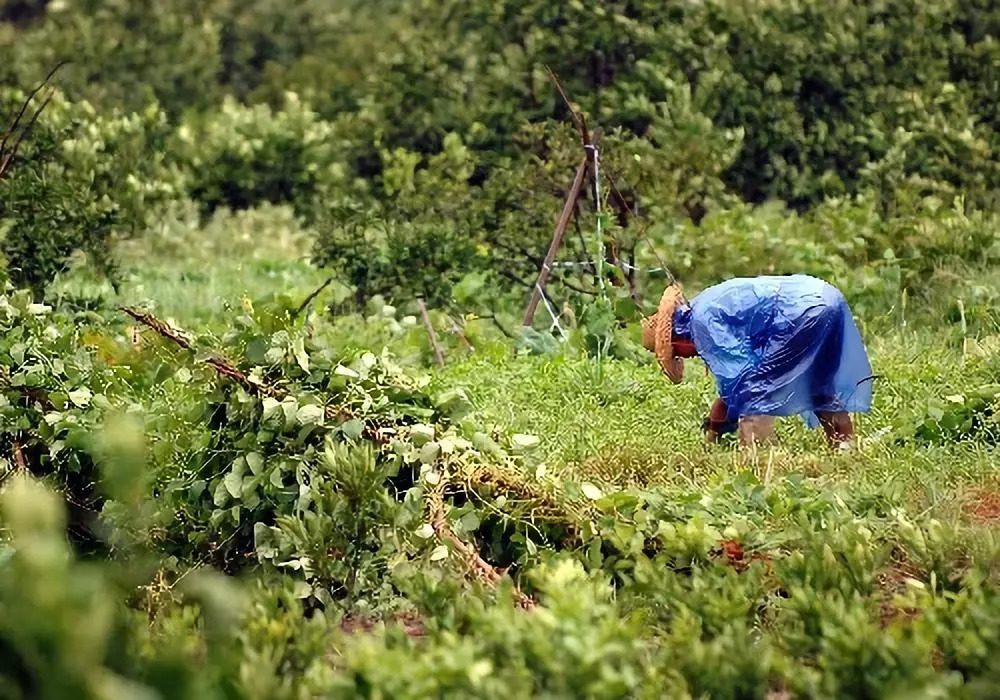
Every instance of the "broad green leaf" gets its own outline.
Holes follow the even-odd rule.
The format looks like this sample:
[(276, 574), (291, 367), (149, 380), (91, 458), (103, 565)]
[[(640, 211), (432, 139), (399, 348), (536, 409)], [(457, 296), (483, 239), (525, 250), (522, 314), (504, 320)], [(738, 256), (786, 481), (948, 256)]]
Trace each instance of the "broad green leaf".
[(334, 374), (340, 376), (353, 379), (357, 379), (361, 376), (353, 370), (343, 365), (338, 365), (334, 370)]
[(266, 363), (266, 356), (269, 346), (265, 338), (259, 337), (255, 337), (249, 341), (246, 347), (246, 356), (250, 363), (257, 365), (261, 365)]
[(462, 530), (468, 533), (474, 532), (480, 525), (480, 519), (478, 515), (475, 511), (470, 511), (462, 516), (459, 522)]
[(225, 506), (228, 502), (230, 497), (230, 493), (227, 485), (224, 481), (220, 481), (215, 490), (213, 496), (213, 504), (218, 508)]
[(297, 337), (293, 342), (293, 351), (297, 362), (299, 366), (303, 371), (308, 372), (310, 364), (309, 359), (304, 347), (304, 339), (301, 337)]
[(265, 397), (262, 401), (262, 420), (265, 422), (278, 415), (281, 410), (281, 402), (280, 402), (272, 397)]
[(283, 476), (280, 467), (276, 467), (271, 471), (269, 481), (274, 487), (279, 488), (283, 488)]
[(251, 452), (246, 455), (245, 458), (247, 464), (254, 475), (259, 475), (262, 471), (264, 467), (264, 460), (263, 456), (256, 452)]
[(307, 404), (299, 407), (296, 417), (298, 424), (305, 426), (319, 424), (323, 421), (324, 411), (323, 407), (316, 404)]
[(527, 451), (536, 447), (540, 444), (540, 440), (537, 436), (528, 434), (514, 434), (511, 439), (513, 446), (522, 451)]
[(440, 454), (441, 450), (440, 445), (436, 442), (428, 442), (420, 449), (419, 456), (421, 463), (429, 465), (434, 463)]
[(68, 392), (68, 396), (71, 402), (78, 407), (83, 408), (90, 404), (92, 397), (92, 393), (88, 387), (81, 387), (77, 389)]
[(242, 494), (242, 476), (234, 471), (230, 471), (224, 478), (223, 483), (230, 496), (235, 499), (240, 499)]
[(435, 429), (433, 426), (424, 424), (417, 424), (410, 427), (410, 433), (413, 443), (418, 447), (434, 439), (435, 433)]
[(352, 419), (343, 423), (340, 427), (341, 432), (349, 439), (354, 440), (360, 439), (364, 429), (364, 423), (358, 419)]

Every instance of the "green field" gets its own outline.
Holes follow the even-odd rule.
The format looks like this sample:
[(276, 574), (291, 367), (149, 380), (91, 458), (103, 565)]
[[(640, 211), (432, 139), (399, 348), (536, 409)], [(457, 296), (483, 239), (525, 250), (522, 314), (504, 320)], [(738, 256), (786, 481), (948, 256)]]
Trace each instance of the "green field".
[[(117, 3), (0, 0), (0, 108), (14, 118), (31, 90), (67, 52), (75, 59), (54, 74), (52, 98), (29, 129), (32, 106), (0, 146), (0, 676), (0, 698), (990, 698), (1000, 694), (1000, 231), (995, 70), (1000, 70), (1000, 14), (991, 3), (959, 0), (547, 3), (540, 0), (400, 3), (390, 0)], [(688, 294), (737, 275), (808, 273), (833, 282), (850, 302), (876, 372), (872, 412), (858, 416), (856, 449), (836, 452), (797, 418), (779, 420), (775, 445), (707, 444), (701, 426), (717, 391), (701, 360), (688, 361), (685, 381), (673, 386), (641, 345), (639, 324), (674, 275)], [(601, 141), (532, 327), (520, 319), (577, 165), (587, 151), (547, 66)], [(419, 301), (444, 355), (439, 367)]]

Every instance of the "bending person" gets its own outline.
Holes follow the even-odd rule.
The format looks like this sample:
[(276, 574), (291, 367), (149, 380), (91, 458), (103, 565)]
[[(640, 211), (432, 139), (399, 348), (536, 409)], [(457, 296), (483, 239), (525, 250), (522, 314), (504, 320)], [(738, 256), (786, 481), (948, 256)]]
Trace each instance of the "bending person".
[(643, 345), (656, 354), (661, 368), (677, 384), (683, 376), (683, 358), (701, 357), (716, 379), (719, 395), (704, 425), (710, 442), (738, 429), (743, 444), (773, 438), (774, 416), (801, 415), (811, 428), (822, 427), (831, 445), (847, 447), (855, 434), (850, 412), (869, 412), (872, 398), (872, 372), (865, 347), (844, 296), (834, 286), (807, 275), (736, 278), (710, 287), (686, 303), (676, 283), (664, 291), (657, 313), (643, 320)]

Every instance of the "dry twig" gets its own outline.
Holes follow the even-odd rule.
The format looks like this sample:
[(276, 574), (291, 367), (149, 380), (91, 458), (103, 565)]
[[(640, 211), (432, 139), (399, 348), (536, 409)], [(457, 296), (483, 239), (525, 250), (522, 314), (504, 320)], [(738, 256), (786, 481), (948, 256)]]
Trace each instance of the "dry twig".
[[(443, 494), (444, 482), (438, 489), (428, 494), (428, 508), (432, 527), (438, 536), (449, 543), (452, 547), (463, 559), (476, 579), (494, 589), (498, 587), (505, 573), (485, 561), (474, 547), (460, 539), (450, 528), (445, 517)], [(535, 607), (535, 601), (521, 592), (515, 584), (514, 593), (520, 607), (529, 611)]]
[(444, 360), (443, 353), (439, 344), (437, 336), (424, 302), (421, 298), (418, 302), (424, 324), (430, 339), (438, 367), (444, 367)]
[[(38, 86), (36, 86), (23, 102), (20, 108), (12, 120), (0, 141), (0, 180), (7, 173), (23, 142), (30, 132), (40, 116), (51, 100), (55, 93), (55, 88), (50, 89), (40, 105), (29, 118), (26, 125), (19, 129), (23, 118), (35, 97), (44, 89), (57, 71), (69, 61), (65, 59), (55, 66)], [(8, 143), (13, 136), (15, 138), (12, 144), (8, 149)]]

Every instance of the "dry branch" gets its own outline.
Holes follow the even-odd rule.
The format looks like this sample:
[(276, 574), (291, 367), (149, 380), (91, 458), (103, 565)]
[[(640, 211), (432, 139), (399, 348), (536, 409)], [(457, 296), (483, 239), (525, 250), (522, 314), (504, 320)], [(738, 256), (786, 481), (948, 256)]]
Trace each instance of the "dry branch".
[(328, 277), (320, 286), (309, 294), (295, 311), (291, 317), (296, 318), (303, 313), (312, 301), (334, 281), (334, 277)]
[[(461, 556), (472, 572), (476, 579), (490, 587), (496, 589), (502, 580), (504, 574), (494, 566), (485, 561), (474, 547), (460, 539), (450, 528), (445, 517), (444, 504), (442, 496), (443, 484), (440, 489), (428, 494), (429, 513), (433, 529), (440, 538), (448, 542), (457, 553)], [(535, 608), (535, 601), (521, 592), (515, 584), (514, 594), (520, 607), (527, 610)]]
[[(266, 396), (278, 399), (282, 398), (288, 393), (250, 377), (233, 365), (223, 359), (215, 357), (209, 357), (203, 361), (212, 367), (220, 374), (234, 380), (250, 393)], [(150, 328), (163, 337), (170, 340), (184, 349), (191, 350), (191, 340), (186, 333), (157, 318), (150, 313), (130, 307), (118, 307), (121, 311), (140, 323)]]
[(526, 327), (531, 326), (538, 304), (541, 299), (557, 252), (561, 243), (578, 198), (588, 166), (588, 157), (585, 156), (578, 167), (575, 177), (565, 201), (563, 209), (557, 222), (549, 248), (540, 270), (537, 281), (532, 290), (531, 295), (521, 324)]
[(569, 112), (580, 133), (582, 143), (585, 147), (592, 144), (585, 116), (580, 112), (574, 108), (560, 81), (553, 71), (547, 65), (545, 69)]
[[(591, 143), (590, 136), (584, 115), (575, 109), (560, 81), (552, 70), (546, 65), (546, 70), (557, 91), (568, 109), (580, 133), (582, 143), (588, 154), (592, 154), (595, 143)], [(631, 219), (638, 218), (637, 214), (632, 206), (628, 202), (618, 187), (610, 171), (606, 176), (609, 182), (610, 198), (615, 207), (619, 224), (623, 229), (627, 227)], [(648, 237), (647, 226), (644, 224), (636, 238), (645, 242), (662, 268), (673, 282), (674, 276), (653, 245), (652, 241)], [(613, 251), (609, 251), (608, 261), (617, 267), (617, 257)]]
[[(25, 126), (18, 130), (22, 120), (35, 97), (46, 87), (56, 72), (69, 61), (65, 60), (58, 63), (46, 76), (43, 81), (32, 90), (23, 102), (8, 127), (0, 141), (0, 180), (7, 173), (23, 142), (54, 95), (54, 88), (49, 91), (39, 107), (35, 110)], [(8, 150), (8, 141), (17, 133), (12, 145)]]

